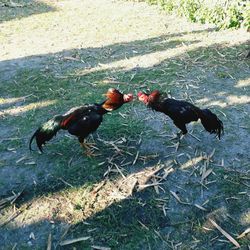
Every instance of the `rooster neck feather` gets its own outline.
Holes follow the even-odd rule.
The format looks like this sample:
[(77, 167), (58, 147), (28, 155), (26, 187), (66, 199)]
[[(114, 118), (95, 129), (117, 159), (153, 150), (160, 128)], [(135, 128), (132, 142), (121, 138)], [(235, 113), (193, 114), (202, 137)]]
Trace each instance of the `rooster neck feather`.
[(118, 108), (124, 104), (123, 96), (124, 95), (119, 92), (113, 92), (109, 93), (109, 91), (106, 95), (108, 99), (102, 103), (101, 107), (106, 110), (108, 111), (112, 111)]
[(149, 107), (154, 110), (156, 111), (163, 112), (163, 109), (162, 104), (165, 99), (167, 99), (166, 97), (162, 96), (160, 92), (157, 90), (153, 91), (149, 96), (148, 94), (148, 107)]
[(148, 97), (149, 104), (150, 103), (154, 103), (159, 101), (161, 95), (159, 91), (157, 90), (153, 91)]

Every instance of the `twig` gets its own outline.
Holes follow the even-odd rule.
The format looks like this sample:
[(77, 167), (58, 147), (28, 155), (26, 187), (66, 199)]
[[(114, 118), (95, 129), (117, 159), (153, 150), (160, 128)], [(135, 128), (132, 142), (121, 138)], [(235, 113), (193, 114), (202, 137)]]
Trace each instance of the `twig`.
[(180, 142), (177, 142), (176, 145), (175, 152), (177, 152), (179, 148), (180, 144)]
[(147, 230), (149, 230), (149, 228), (139, 220), (138, 219), (139, 224), (144, 228)]
[(147, 177), (143, 183), (144, 184), (145, 184), (157, 173), (166, 167), (164, 164), (162, 167), (160, 167), (157, 169), (153, 171), (148, 175), (147, 176)]
[[(155, 185), (154, 188), (157, 194), (161, 193), (159, 191), (159, 185)], [(155, 175), (152, 179), (153, 181), (153, 185), (154, 183), (157, 184), (157, 183)]]
[(127, 179), (126, 178), (119, 167), (118, 166), (117, 164), (113, 163), (117, 169), (118, 173), (119, 172), (123, 179)]
[(27, 159), (27, 156), (26, 155), (22, 157), (16, 161), (16, 165), (17, 164), (26, 159)]
[(197, 204), (195, 204), (193, 205), (200, 209), (204, 211), (206, 211), (208, 210), (203, 207)]
[(94, 245), (90, 246), (94, 249), (99, 250), (111, 250), (111, 248), (107, 247), (98, 246)]
[(239, 239), (245, 237), (249, 232), (250, 234), (250, 227), (248, 228), (237, 237), (237, 239)]
[(209, 220), (216, 229), (218, 229), (218, 231), (219, 231), (233, 244), (238, 248), (240, 248), (240, 244), (230, 235), (224, 230), (213, 220), (209, 218)]
[(192, 134), (190, 132), (189, 135), (200, 142), (201, 142), (201, 139), (200, 139)]
[(71, 244), (82, 241), (85, 241), (91, 238), (92, 237), (89, 236), (85, 237), (81, 237), (73, 239), (67, 240), (60, 242), (60, 244), (58, 245), (63, 246)]
[(211, 174), (213, 170), (211, 169), (209, 169), (207, 170), (202, 173), (201, 182), (202, 182)]
[(164, 173), (165, 172), (163, 176), (162, 175), (162, 179), (164, 179), (165, 180), (170, 173), (174, 171), (174, 170), (171, 166), (167, 169), (164, 169)]
[(177, 194), (173, 191), (170, 190), (170, 192), (175, 198), (179, 203), (186, 205), (191, 205), (191, 203), (181, 201), (181, 200)]
[[(67, 226), (64, 232), (60, 238), (60, 241), (59, 242), (63, 241), (62, 240), (66, 235), (71, 227), (71, 225), (67, 225)], [(57, 245), (58, 247), (58, 242)]]
[(135, 158), (132, 164), (133, 165), (135, 165), (138, 159), (139, 155), (139, 151), (137, 151)]
[(52, 244), (52, 239), (51, 232), (48, 237), (47, 246), (47, 250), (51, 250)]
[(12, 250), (14, 250), (16, 248), (17, 244), (16, 242), (12, 248)]
[(60, 180), (66, 185), (72, 187), (73, 189), (73, 185), (67, 182), (60, 177), (61, 178), (57, 178)]
[(74, 57), (68, 56), (63, 57), (64, 60), (68, 60), (77, 61), (82, 61), (79, 59)]
[(148, 187), (156, 186), (157, 184), (157, 186), (162, 184), (164, 183), (156, 182), (155, 183), (147, 184), (138, 185), (138, 190), (140, 191)]

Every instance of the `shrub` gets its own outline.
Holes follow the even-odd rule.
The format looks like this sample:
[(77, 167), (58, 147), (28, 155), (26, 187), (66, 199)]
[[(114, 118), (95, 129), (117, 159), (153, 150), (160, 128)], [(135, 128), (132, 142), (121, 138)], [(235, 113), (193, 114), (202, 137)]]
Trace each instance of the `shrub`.
[(179, 15), (184, 16), (189, 20), (193, 22), (210, 23), (214, 23), (217, 27), (225, 29), (226, 28), (235, 28), (246, 27), (249, 31), (250, 27), (250, 4), (249, 0), (217, 0), (219, 1), (213, 0), (147, 0), (145, 1), (151, 4), (156, 4), (160, 6), (167, 12), (170, 13), (174, 12)]

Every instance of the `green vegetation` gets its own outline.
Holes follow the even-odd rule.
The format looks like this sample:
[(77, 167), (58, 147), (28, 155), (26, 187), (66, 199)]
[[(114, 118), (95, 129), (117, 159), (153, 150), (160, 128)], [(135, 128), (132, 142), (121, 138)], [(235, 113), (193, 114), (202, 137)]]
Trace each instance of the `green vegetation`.
[(241, 1), (237, 0), (222, 0), (218, 1), (208, 0), (204, 1), (198, 0), (147, 0), (145, 1), (151, 4), (157, 4), (161, 6), (166, 12), (171, 13), (176, 13), (179, 15), (184, 16), (189, 20), (193, 22), (208, 23), (214, 23), (218, 27), (223, 29), (228, 28), (236, 28), (245, 27), (246, 29), (250, 29), (250, 2), (246, 0)]

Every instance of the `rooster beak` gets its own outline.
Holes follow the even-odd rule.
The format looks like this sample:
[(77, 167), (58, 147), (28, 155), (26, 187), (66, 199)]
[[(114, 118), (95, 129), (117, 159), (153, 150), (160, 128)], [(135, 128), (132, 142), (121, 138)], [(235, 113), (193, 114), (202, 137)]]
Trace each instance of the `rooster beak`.
[(133, 94), (131, 93), (127, 94), (124, 94), (123, 97), (125, 102), (131, 102), (133, 99)]

